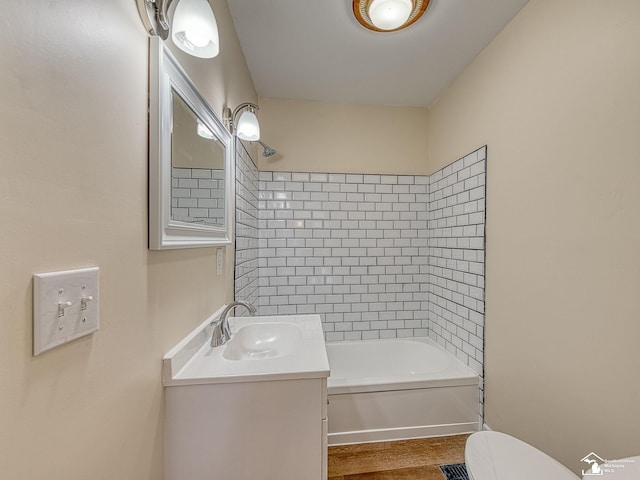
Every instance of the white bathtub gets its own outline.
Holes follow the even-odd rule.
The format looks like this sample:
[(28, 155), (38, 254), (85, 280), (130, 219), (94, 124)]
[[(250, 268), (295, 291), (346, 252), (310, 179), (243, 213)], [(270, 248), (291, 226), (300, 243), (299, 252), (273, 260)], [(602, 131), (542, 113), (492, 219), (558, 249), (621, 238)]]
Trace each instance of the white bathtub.
[(477, 374), (428, 338), (399, 339), (327, 343), (327, 350), (331, 372), (328, 382), (328, 415), (329, 445), (383, 441), (457, 434), (478, 431), (480, 422), (479, 407), (479, 378)]

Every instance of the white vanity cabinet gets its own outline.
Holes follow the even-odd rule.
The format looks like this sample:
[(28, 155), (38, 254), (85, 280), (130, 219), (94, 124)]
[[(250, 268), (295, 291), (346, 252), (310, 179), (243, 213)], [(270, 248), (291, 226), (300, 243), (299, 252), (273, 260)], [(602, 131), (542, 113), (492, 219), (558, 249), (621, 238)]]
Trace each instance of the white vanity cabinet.
[(277, 331), (285, 323), (295, 324), (301, 331), (298, 347), (286, 355), (258, 359), (230, 360), (229, 352), (225, 353), (225, 346), (213, 348), (208, 345), (211, 331), (207, 321), (165, 356), (163, 376), (165, 397), (164, 414), (165, 480), (327, 480), (327, 380), (329, 369), (319, 316), (233, 318), (232, 332), (240, 332), (242, 326), (257, 322), (273, 322)]
[(166, 480), (245, 480), (252, 479), (295, 480), (327, 480), (326, 378), (165, 387), (165, 434)]

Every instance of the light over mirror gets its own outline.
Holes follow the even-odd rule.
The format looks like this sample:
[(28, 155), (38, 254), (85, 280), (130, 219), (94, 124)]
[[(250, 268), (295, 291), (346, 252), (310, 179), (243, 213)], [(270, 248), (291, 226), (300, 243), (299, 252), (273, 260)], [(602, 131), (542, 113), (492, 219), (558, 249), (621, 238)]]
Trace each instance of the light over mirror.
[(199, 92), (173, 56), (158, 38), (151, 38), (150, 113), (150, 183), (149, 248), (157, 249), (199, 247), (231, 243), (231, 231), (233, 196), (232, 168), (233, 148), (232, 137)]

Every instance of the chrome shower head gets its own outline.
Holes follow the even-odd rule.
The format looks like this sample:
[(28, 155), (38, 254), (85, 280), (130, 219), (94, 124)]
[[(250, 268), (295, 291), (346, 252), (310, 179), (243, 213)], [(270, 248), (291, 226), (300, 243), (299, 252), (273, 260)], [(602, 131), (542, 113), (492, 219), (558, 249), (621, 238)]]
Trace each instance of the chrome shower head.
[(264, 157), (270, 157), (276, 154), (277, 152), (276, 150), (270, 147), (264, 143), (260, 140), (256, 141), (262, 145), (264, 149), (263, 154)]

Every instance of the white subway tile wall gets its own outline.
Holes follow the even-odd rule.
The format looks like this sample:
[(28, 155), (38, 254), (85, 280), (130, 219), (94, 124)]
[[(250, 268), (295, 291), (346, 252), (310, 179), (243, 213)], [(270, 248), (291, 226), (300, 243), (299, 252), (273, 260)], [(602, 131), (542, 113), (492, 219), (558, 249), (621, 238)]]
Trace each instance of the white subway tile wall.
[(428, 252), (427, 225), (428, 177), (408, 175), (331, 174), (262, 171), (259, 175), (259, 254), (260, 314), (320, 313), (328, 341), (421, 336), (428, 336)]
[(485, 204), (486, 146), (451, 164), (430, 176), (428, 235), (429, 239), (429, 336), (477, 372), (482, 373), (484, 328), (485, 244)]
[(429, 336), (480, 375), (480, 403), (484, 398), (483, 369), (484, 359), (485, 226), (486, 146), (451, 164), (430, 176), (429, 212), (428, 217), (429, 255), (429, 298), (428, 302)]
[[(259, 171), (244, 149), (238, 149), (238, 175), (236, 299), (257, 298), (259, 313), (263, 315), (313, 313), (321, 314), (327, 341), (352, 340), (420, 336), (429, 336), (482, 376), (484, 327), (486, 146), (429, 176), (354, 174), (335, 174)], [(256, 276), (259, 289), (256, 295)]]
[(235, 299), (258, 305), (258, 245), (258, 168), (240, 140), (236, 141), (236, 194), (235, 253), (236, 257), (235, 268)]
[(199, 222), (210, 225), (224, 226), (224, 171), (219, 169), (185, 168), (172, 168), (172, 205), (171, 214), (173, 219), (188, 222)]

